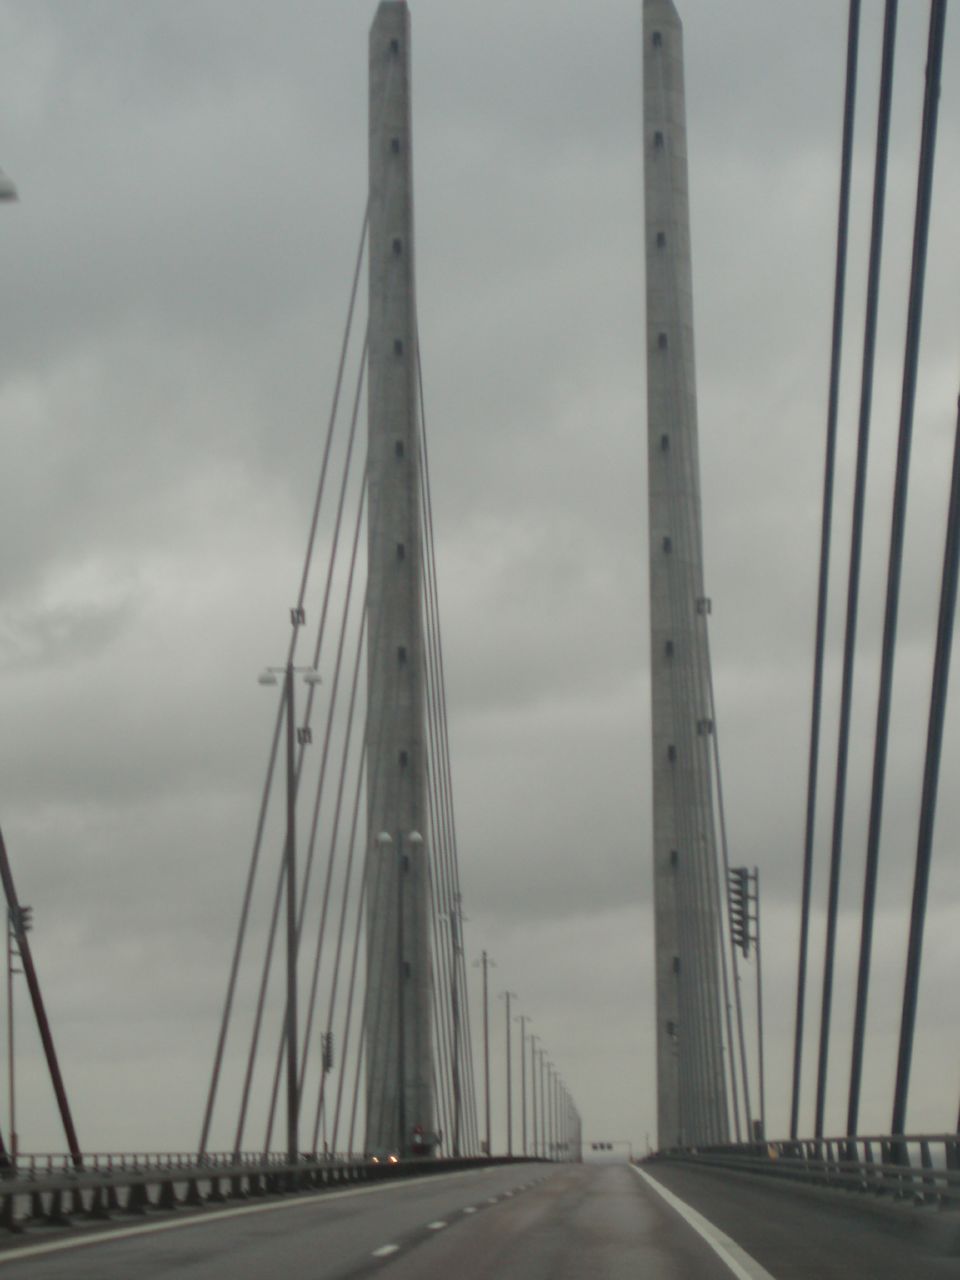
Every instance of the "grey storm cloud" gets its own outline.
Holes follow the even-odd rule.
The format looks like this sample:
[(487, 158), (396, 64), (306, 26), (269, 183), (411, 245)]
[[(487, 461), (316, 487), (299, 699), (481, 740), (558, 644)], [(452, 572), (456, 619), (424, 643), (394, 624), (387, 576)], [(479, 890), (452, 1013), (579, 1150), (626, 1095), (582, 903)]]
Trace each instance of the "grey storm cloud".
[[(195, 1142), (274, 708), (255, 685), (264, 663), (280, 661), (286, 643), (366, 195), (366, 34), (374, 6), (352, 0), (8, 0), (0, 5), (0, 164), (18, 182), (21, 203), (1, 210), (0, 279), (0, 816), (22, 897), (36, 907), (36, 951), (83, 1140), (102, 1149)], [(595, 1131), (640, 1141), (653, 1127), (640, 0), (412, 5), (418, 300), (468, 949), (492, 952), (498, 982), (518, 992)], [(719, 728), (734, 860), (759, 864), (768, 910), (772, 1128), (786, 1121), (846, 16), (828, 0), (801, 6), (691, 0), (679, 5), (685, 27), (703, 506)], [(868, 1124), (886, 1124), (958, 372), (959, 31), (949, 22), (881, 884)], [(902, 6), (842, 920), (836, 1045), (848, 1036), (925, 44), (921, 7)], [(813, 954), (821, 934), (880, 32), (879, 5), (865, 7)], [(955, 1063), (960, 733), (951, 710), (946, 748), (920, 1035), (925, 1060)], [(23, 1086), (22, 1141), (36, 1150), (59, 1144), (41, 1077)], [(957, 1104), (919, 1067), (914, 1124), (942, 1130)], [(836, 1048), (838, 1111), (847, 1049)]]

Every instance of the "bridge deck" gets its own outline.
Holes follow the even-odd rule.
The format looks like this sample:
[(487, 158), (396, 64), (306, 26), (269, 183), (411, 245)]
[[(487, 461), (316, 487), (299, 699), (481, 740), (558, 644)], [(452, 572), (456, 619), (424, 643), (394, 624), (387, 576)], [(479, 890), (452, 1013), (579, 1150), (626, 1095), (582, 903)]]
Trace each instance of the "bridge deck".
[(0, 1273), (40, 1280), (166, 1280), (262, 1280), (263, 1276), (340, 1280), (385, 1270), (392, 1280), (432, 1280), (456, 1275), (459, 1280), (585, 1280), (648, 1277), (654, 1280), (767, 1280), (830, 1280), (834, 1277), (917, 1278), (956, 1276), (960, 1252), (960, 1214), (862, 1201), (858, 1197), (764, 1183), (750, 1177), (668, 1166), (654, 1166), (655, 1178), (738, 1243), (746, 1253), (733, 1252), (737, 1271), (634, 1170), (625, 1164), (552, 1166), (521, 1164), (265, 1202), (221, 1211), (156, 1216), (130, 1227), (129, 1219), (110, 1232), (86, 1229), (28, 1238), (0, 1253)]

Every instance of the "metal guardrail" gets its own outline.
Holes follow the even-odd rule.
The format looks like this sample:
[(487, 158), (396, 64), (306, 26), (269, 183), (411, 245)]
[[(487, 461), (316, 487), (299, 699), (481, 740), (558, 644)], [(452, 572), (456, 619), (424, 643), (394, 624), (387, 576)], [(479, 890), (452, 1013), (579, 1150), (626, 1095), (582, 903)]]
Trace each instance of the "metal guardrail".
[(742, 1171), (864, 1193), (872, 1193), (923, 1204), (960, 1206), (960, 1134), (888, 1135), (776, 1141), (695, 1148), (682, 1148), (660, 1152), (655, 1158)]
[[(286, 1153), (265, 1153), (261, 1152), (222, 1152), (206, 1153), (199, 1160), (196, 1152), (158, 1152), (84, 1153), (81, 1166), (77, 1166), (69, 1153), (20, 1153), (14, 1162), (8, 1155), (6, 1167), (0, 1165), (0, 1177), (32, 1179), (57, 1173), (112, 1174), (119, 1171), (148, 1172), (153, 1170), (251, 1168), (279, 1167), (287, 1164)], [(302, 1162), (317, 1163), (360, 1164), (367, 1158), (358, 1153), (301, 1156)]]
[(143, 1216), (151, 1210), (172, 1210), (271, 1195), (341, 1188), (350, 1184), (449, 1172), (510, 1162), (505, 1158), (411, 1159), (394, 1164), (356, 1157), (351, 1159), (305, 1156), (292, 1165), (284, 1155), (244, 1154), (211, 1154), (198, 1161), (195, 1153), (103, 1153), (84, 1156), (83, 1168), (75, 1167), (69, 1155), (47, 1154), (20, 1156), (0, 1180), (0, 1226), (17, 1233), (30, 1224), (69, 1225), (74, 1218), (107, 1219), (117, 1213)]

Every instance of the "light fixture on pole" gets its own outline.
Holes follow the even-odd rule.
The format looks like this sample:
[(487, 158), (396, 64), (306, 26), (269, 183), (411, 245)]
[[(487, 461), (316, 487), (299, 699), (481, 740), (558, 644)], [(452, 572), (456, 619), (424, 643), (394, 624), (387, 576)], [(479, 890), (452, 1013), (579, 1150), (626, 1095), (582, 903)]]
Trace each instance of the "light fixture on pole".
[(296, 886), (296, 803), (297, 783), (295, 737), (302, 747), (311, 740), (309, 728), (297, 729), (295, 724), (294, 675), (302, 673), (305, 683), (312, 686), (321, 684), (321, 676), (315, 667), (302, 668), (288, 663), (283, 667), (267, 667), (257, 679), (262, 686), (276, 686), (279, 682), (278, 677), (283, 675), (286, 730), (286, 834), (284, 860), (286, 887), (286, 1005), (285, 1027), (287, 1080), (287, 1157), (290, 1164), (297, 1163), (299, 1148), (298, 1134), (299, 1100), (297, 1036), (297, 909)]
[(5, 202), (16, 202), (19, 198), (16, 186), (4, 171), (0, 168), (0, 201)]

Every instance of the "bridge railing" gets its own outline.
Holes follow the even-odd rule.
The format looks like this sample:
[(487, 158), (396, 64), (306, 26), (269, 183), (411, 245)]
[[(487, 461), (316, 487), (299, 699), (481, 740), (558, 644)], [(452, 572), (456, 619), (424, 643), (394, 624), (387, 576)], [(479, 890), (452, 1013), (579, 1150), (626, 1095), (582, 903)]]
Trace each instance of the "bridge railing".
[[(15, 1161), (9, 1159), (6, 1168), (0, 1168), (0, 1176), (32, 1179), (58, 1173), (99, 1173), (110, 1174), (115, 1172), (190, 1169), (234, 1169), (239, 1167), (258, 1169), (279, 1167), (287, 1164), (286, 1153), (262, 1152), (211, 1152), (199, 1157), (196, 1152), (107, 1152), (84, 1152), (79, 1169), (69, 1153), (19, 1153)], [(324, 1153), (317, 1155), (305, 1155), (301, 1158), (307, 1163), (362, 1163), (365, 1157), (360, 1153)]]
[(209, 1153), (198, 1159), (196, 1153), (95, 1153), (83, 1156), (83, 1167), (77, 1167), (69, 1156), (58, 1153), (36, 1153), (19, 1156), (15, 1168), (9, 1165), (0, 1181), (0, 1227), (19, 1232), (32, 1223), (65, 1225), (76, 1219), (107, 1219), (118, 1213), (142, 1216), (151, 1210), (174, 1210), (184, 1205), (195, 1209), (271, 1195), (332, 1190), (358, 1183), (450, 1172), (511, 1162), (505, 1157), (410, 1159), (394, 1163), (369, 1157), (305, 1156), (290, 1164), (285, 1154), (241, 1153)]
[(654, 1157), (781, 1178), (924, 1203), (960, 1205), (960, 1134), (924, 1135), (878, 1135), (796, 1140), (780, 1140), (695, 1148), (679, 1148), (660, 1153)]

